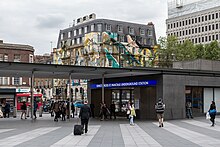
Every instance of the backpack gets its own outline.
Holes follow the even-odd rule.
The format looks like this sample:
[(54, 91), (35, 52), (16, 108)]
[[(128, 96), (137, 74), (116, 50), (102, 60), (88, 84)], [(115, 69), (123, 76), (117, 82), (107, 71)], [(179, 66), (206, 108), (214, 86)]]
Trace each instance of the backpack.
[(164, 111), (164, 104), (162, 102), (158, 102), (155, 107), (157, 113), (163, 113)]

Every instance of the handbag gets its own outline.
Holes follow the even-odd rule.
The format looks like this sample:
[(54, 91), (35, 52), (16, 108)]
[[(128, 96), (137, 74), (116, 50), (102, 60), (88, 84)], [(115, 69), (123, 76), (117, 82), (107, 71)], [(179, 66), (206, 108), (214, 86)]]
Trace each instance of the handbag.
[(216, 112), (216, 109), (213, 109), (209, 111), (209, 114), (212, 115), (216, 114), (217, 110)]
[(209, 112), (207, 112), (206, 115), (206, 119), (210, 119), (211, 118)]

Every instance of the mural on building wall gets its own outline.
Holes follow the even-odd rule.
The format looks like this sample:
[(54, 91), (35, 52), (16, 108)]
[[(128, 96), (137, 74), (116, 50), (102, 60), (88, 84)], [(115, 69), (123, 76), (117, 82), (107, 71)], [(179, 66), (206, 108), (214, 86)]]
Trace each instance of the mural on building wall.
[(152, 47), (144, 46), (140, 45), (138, 42), (134, 41), (130, 35), (127, 35), (127, 42), (121, 42), (117, 41), (118, 39), (118, 33), (104, 32), (103, 33), (97, 32), (90, 32), (92, 33), (85, 34), (85, 36), (82, 40), (83, 45), (75, 46), (71, 46), (68, 41), (64, 42), (61, 49), (60, 49), (59, 53), (62, 58), (63, 62), (67, 62), (68, 56), (70, 59), (68, 61), (74, 65), (88, 66), (111, 67), (116, 68), (132, 66), (151, 67), (156, 66), (156, 62), (158, 58), (156, 54), (156, 47)]

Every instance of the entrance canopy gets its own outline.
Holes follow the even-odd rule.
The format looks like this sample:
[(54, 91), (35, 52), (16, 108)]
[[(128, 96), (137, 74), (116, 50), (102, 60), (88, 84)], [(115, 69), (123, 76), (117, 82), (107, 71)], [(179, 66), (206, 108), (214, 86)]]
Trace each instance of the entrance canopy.
[(31, 77), (33, 73), (35, 78), (50, 78), (65, 79), (69, 79), (71, 74), (71, 79), (101, 79), (104, 74), (105, 79), (106, 78), (126, 77), (131, 76), (140, 76), (156, 74), (166, 74), (179, 75), (202, 76), (220, 76), (220, 72), (215, 71), (201, 70), (178, 69), (152, 68), (133, 67), (119, 68), (98, 67), (94, 67), (69, 65), (65, 65), (45, 64), (30, 63), (8, 62), (0, 62), (0, 77)]

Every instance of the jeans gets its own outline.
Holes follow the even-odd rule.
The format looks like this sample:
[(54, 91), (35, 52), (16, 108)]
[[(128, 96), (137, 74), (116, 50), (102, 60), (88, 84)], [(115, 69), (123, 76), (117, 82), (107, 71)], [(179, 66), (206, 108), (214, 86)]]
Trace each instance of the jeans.
[(186, 112), (187, 110), (186, 115), (187, 113), (187, 118), (191, 117), (192, 118), (193, 118), (192, 113), (192, 109), (191, 108), (187, 108)]
[(133, 121), (134, 117), (135, 116), (130, 116), (130, 125), (133, 125), (135, 123)]

